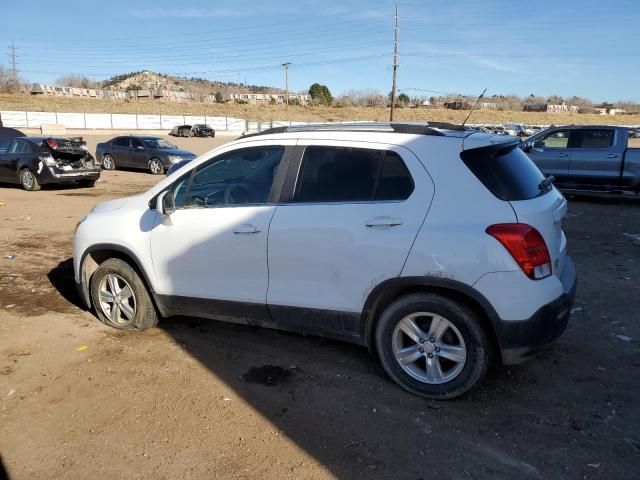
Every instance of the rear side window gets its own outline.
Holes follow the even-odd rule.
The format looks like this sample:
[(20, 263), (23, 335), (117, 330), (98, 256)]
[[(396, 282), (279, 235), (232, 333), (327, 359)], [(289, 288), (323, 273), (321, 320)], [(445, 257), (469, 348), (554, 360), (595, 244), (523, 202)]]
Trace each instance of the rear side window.
[(112, 141), (113, 145), (118, 146), (128, 147), (129, 145), (129, 138), (127, 137), (119, 137)]
[(345, 202), (368, 201), (397, 201), (407, 199), (413, 191), (414, 184), (406, 166), (398, 154), (388, 151), (352, 148), (311, 146), (305, 149), (293, 202)]
[(545, 194), (551, 188), (543, 183), (545, 177), (531, 160), (518, 146), (514, 144), (505, 147), (497, 145), (466, 150), (461, 153), (461, 157), (464, 163), (483, 184), (491, 192), (501, 200), (511, 201), (527, 200)]
[[(610, 129), (580, 129), (572, 132), (572, 143), (574, 148), (608, 148), (613, 145), (614, 137), (614, 130)], [(575, 135), (575, 142), (573, 136)]]
[(14, 140), (14, 142), (11, 147), (10, 149), (10, 153), (22, 154), (23, 153), (31, 153), (32, 151), (30, 144), (22, 140)]

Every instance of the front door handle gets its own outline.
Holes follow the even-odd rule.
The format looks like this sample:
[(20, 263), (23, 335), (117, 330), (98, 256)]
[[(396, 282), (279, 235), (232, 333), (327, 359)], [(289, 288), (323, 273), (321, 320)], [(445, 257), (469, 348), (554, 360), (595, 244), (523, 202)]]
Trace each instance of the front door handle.
[(607, 158), (616, 158), (619, 156), (615, 154), (609, 154), (608, 153)]
[(559, 153), (558, 156), (560, 158), (564, 158), (569, 156), (569, 154), (567, 153)]
[(368, 227), (388, 227), (397, 226), (402, 224), (402, 220), (398, 218), (393, 218), (386, 216), (380, 216), (382, 217), (377, 217), (366, 221), (365, 225)]
[(261, 230), (255, 226), (250, 224), (245, 224), (237, 226), (234, 230), (234, 234), (255, 234), (260, 232)]

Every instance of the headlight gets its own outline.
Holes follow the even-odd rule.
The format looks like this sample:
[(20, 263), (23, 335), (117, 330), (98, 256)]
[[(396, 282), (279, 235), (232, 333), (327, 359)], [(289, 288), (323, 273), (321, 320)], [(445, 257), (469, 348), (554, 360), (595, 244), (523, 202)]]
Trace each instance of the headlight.
[(183, 160), (181, 156), (173, 155), (169, 155), (168, 158), (171, 163), (177, 163)]

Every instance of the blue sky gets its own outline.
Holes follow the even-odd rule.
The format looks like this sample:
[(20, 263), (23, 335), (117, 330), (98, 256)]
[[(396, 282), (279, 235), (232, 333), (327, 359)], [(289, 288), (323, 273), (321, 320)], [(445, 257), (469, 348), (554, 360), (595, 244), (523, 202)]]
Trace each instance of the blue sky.
[[(300, 0), (291, 3), (258, 1), (149, 0), (96, 2), (69, 0), (56, 2), (0, 0), (0, 45), (3, 51), (12, 40), (17, 44), (18, 68), (26, 81), (51, 83), (62, 74), (78, 73), (100, 80), (112, 75), (142, 69), (225, 81), (284, 86), (282, 62), (292, 62), (289, 77), (291, 90), (303, 91), (316, 81), (327, 85), (335, 96), (349, 89), (375, 88), (385, 94), (390, 90), (394, 1)], [(633, 0), (598, 1), (586, 0), (474, 1), (410, 0), (400, 3), (400, 64), (397, 87), (408, 94), (429, 96), (434, 92), (478, 94), (486, 87), (488, 94), (580, 95), (596, 101), (640, 100), (640, 34), (640, 2)], [(8, 66), (7, 56), (0, 61)]]

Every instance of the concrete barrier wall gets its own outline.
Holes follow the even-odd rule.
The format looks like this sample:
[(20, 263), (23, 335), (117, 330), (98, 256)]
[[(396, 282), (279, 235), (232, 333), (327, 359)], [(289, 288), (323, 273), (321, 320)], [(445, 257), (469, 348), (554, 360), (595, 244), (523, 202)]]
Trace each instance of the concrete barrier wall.
[[(191, 125), (199, 123), (208, 124), (217, 131), (231, 131), (235, 132), (263, 130), (270, 127), (271, 122), (248, 121), (244, 119), (229, 117), (166, 115), (127, 114), (91, 113), (42, 112), (8, 111), (0, 111), (0, 116), (4, 126), (16, 128), (39, 128), (43, 124), (59, 124), (71, 129), (85, 129), (166, 130), (170, 130), (177, 125)], [(273, 122), (280, 124), (289, 124), (289, 122)]]

